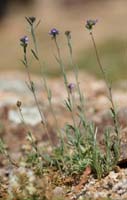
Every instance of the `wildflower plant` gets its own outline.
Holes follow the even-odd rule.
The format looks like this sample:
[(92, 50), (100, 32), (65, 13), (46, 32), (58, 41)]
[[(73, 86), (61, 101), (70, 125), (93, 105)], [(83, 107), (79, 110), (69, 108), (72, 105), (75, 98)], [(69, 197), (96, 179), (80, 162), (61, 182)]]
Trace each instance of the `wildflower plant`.
[(24, 56), (22, 62), (24, 64), (27, 74), (28, 77), (28, 81), (27, 85), (29, 89), (33, 95), (34, 99), (40, 115), (41, 119), (41, 123), (42, 123), (45, 130), (49, 139), (49, 140), (52, 145), (52, 141), (49, 135), (47, 125), (46, 119), (43, 112), (42, 111), (39, 104), (37, 97), (34, 83), (31, 78), (29, 67), (27, 55), (28, 38), (27, 36), (24, 36), (24, 37), (20, 39), (20, 43), (21, 41), (20, 45), (24, 48), (23, 49)]
[(68, 82), (66, 73), (64, 65), (62, 60), (60, 48), (58, 43), (57, 38), (59, 34), (59, 32), (56, 28), (52, 28), (54, 29), (51, 29), (49, 33), (51, 36), (51, 37), (53, 40), (55, 44), (57, 52), (56, 60), (58, 63), (61, 69), (62, 75), (63, 75), (64, 83), (67, 90), (68, 85)]
[[(30, 65), (28, 53), (29, 53), (29, 44), (31, 40), (25, 35), (20, 40), (20, 44), (23, 50), (23, 57), (22, 62), (25, 67), (28, 79), (27, 85), (33, 96), (40, 115), (42, 124), (45, 131), (46, 132), (52, 148), (52, 152), (46, 154), (38, 145), (34, 135), (28, 129), (27, 140), (30, 150), (25, 150), (19, 166), (13, 161), (5, 146), (4, 142), (0, 139), (0, 153), (4, 155), (7, 158), (11, 165), (18, 167), (23, 164), (22, 173), (18, 173), (16, 172), (12, 180), (12, 173), (10, 176), (10, 183), (16, 183), (16, 188), (10, 187), (9, 193), (12, 197), (11, 199), (15, 198), (24, 200), (28, 199), (33, 200), (45, 199), (42, 188), (34, 181), (44, 178), (45, 174), (57, 171), (57, 175), (59, 175), (62, 180), (69, 176), (73, 177), (80, 176), (89, 165), (94, 175), (99, 179), (100, 179), (109, 173), (117, 163), (120, 155), (120, 142), (119, 129), (116, 109), (113, 101), (111, 84), (109, 82), (106, 74), (101, 62), (93, 33), (93, 29), (99, 20), (87, 20), (85, 27), (89, 31), (93, 44), (97, 60), (99, 66), (108, 90), (108, 97), (111, 104), (111, 109), (114, 125), (115, 135), (114, 140), (111, 141), (110, 130), (106, 128), (104, 135), (105, 152), (104, 153), (97, 142), (98, 129), (93, 122), (87, 121), (85, 114), (86, 113), (85, 106), (85, 100), (82, 92), (80, 88), (78, 73), (78, 66), (75, 64), (73, 56), (72, 37), (70, 30), (65, 32), (66, 39), (69, 52), (70, 61), (73, 72), (75, 78), (75, 82), (69, 82), (61, 54), (61, 51), (58, 39), (60, 32), (58, 29), (54, 28), (50, 30), (49, 34), (55, 45), (57, 54), (55, 57), (61, 70), (61, 73), (63, 77), (64, 84), (67, 94), (67, 98), (64, 100), (66, 109), (71, 114), (72, 122), (70, 123), (66, 123), (62, 130), (59, 128), (52, 101), (52, 92), (48, 85), (45, 74), (45, 70), (46, 64), (39, 52), (36, 35), (36, 29), (40, 22), (34, 17), (25, 17), (29, 26), (33, 45), (33, 47), (30, 51), (39, 66), (43, 84), (46, 92), (51, 112), (54, 118), (55, 126), (58, 139), (58, 144), (54, 148), (48, 128), (48, 122), (43, 111), (43, 107), (41, 107), (36, 94), (36, 87), (31, 77), (30, 70)], [(25, 126), (25, 121), (22, 112), (22, 102), (17, 100), (17, 105), (22, 121)], [(29, 175), (30, 173), (33, 178), (31, 181)], [(78, 101), (75, 94), (76, 92), (78, 95)], [(49, 178), (52, 178), (51, 174)]]
[(80, 101), (80, 105), (77, 106), (79, 112), (78, 113), (80, 120), (80, 122), (84, 125), (82, 126), (86, 126), (85, 110), (84, 97), (81, 91), (79, 83), (78, 74), (78, 68), (77, 64), (74, 63), (73, 56), (73, 52), (71, 38), (72, 40), (71, 31), (67, 30), (66, 32), (65, 30), (65, 34), (67, 41), (68, 48), (69, 50), (70, 60), (74, 75), (77, 89)]
[[(74, 61), (73, 56), (73, 52), (71, 38), (71, 32), (66, 30), (65, 34), (67, 41), (72, 69), (73, 69), (75, 79), (75, 83), (69, 83), (68, 80), (64, 64), (62, 59), (60, 45), (59, 47), (58, 37), (60, 33), (58, 29), (54, 28), (50, 30), (49, 34), (54, 42), (57, 52), (56, 59), (60, 67), (64, 82), (65, 88), (67, 92), (67, 99), (65, 99), (65, 103), (67, 110), (71, 113), (72, 121), (72, 125), (67, 123), (64, 129), (65, 133), (65, 139), (62, 135), (62, 131), (58, 129), (60, 142), (57, 148), (54, 149), (51, 159), (48, 159), (50, 165), (55, 167), (61, 172), (74, 174), (81, 173), (83, 169), (89, 165), (98, 178), (100, 178), (105, 174), (109, 172), (113, 166), (117, 163), (119, 156), (119, 131), (117, 121), (117, 117), (113, 100), (112, 95), (111, 87), (109, 83), (106, 75), (100, 60), (92, 30), (98, 21), (99, 20), (87, 20), (85, 27), (89, 30), (90, 34), (94, 47), (98, 63), (107, 86), (109, 93), (109, 99), (111, 103), (111, 109), (113, 116), (114, 124), (116, 135), (116, 139), (114, 144), (113, 153), (111, 151), (112, 145), (109, 141), (110, 139), (109, 132), (105, 134), (105, 138), (106, 154), (102, 154), (102, 152), (98, 144), (97, 139), (98, 130), (92, 122), (87, 122), (85, 115), (85, 111), (84, 98), (80, 88), (78, 77), (78, 68)], [(45, 67), (43, 62), (43, 66), (41, 63), (36, 37), (35, 31), (36, 23), (36, 18), (32, 17), (25, 17), (30, 27), (34, 48), (30, 50), (37, 61), (39, 65), (40, 69)], [(51, 91), (48, 87), (47, 81), (44, 73), (42, 73), (43, 82), (47, 95), (49, 102), (50, 107), (55, 120), (57, 124), (57, 122), (53, 108), (52, 103), (52, 95)], [(27, 37), (25, 35), (24, 39), (20, 40), (24, 49), (24, 61), (26, 64), (26, 51), (28, 43)], [(75, 92), (78, 92), (79, 100), (78, 105), (75, 97)], [(27, 71), (30, 83), (32, 83), (31, 89), (33, 88), (33, 84), (30, 77), (29, 72)], [(37, 102), (37, 98), (35, 98), (38, 109), (40, 108)], [(35, 93), (32, 94), (36, 94), (34, 89), (31, 90)], [(114, 153), (115, 157), (113, 160), (113, 154)], [(33, 148), (36, 150), (38, 148)]]
[(95, 26), (98, 21), (99, 20), (95, 20), (89, 19), (91, 20), (87, 20), (85, 27), (88, 29), (90, 34), (93, 45), (95, 52), (98, 64), (100, 69), (106, 85), (108, 90), (108, 98), (111, 104), (111, 106), (110, 110), (112, 114), (112, 117), (114, 125), (114, 130), (116, 134), (116, 137), (114, 143), (114, 150), (113, 148), (115, 155), (115, 165), (118, 162), (120, 154), (120, 134), (119, 125), (118, 121), (117, 114), (113, 99), (112, 92), (112, 87), (110, 82), (109, 81), (106, 73), (101, 62), (100, 58), (96, 44), (93, 32), (93, 26)]
[[(43, 58), (41, 63), (41, 61), (38, 49), (37, 39), (36, 38), (36, 29), (38, 26), (40, 22), (40, 19), (37, 23), (37, 21), (35, 17), (26, 17), (26, 19), (30, 28), (30, 32), (32, 37), (33, 44), (33, 48), (31, 50), (32, 54), (38, 63), (40, 71), (40, 72), (42, 79), (42, 83), (44, 86), (45, 90), (47, 94), (47, 97), (49, 104), (52, 115), (54, 119), (56, 130), (57, 128), (57, 132), (59, 132), (58, 128), (58, 124), (55, 113), (54, 114), (54, 110), (52, 104), (52, 93), (50, 87), (49, 87), (45, 76), (45, 72), (46, 64)], [(53, 30), (51, 31), (55, 33), (53, 34), (59, 34), (54, 32), (57, 32), (55, 28), (54, 31)], [(41, 56), (42, 58), (42, 55)]]

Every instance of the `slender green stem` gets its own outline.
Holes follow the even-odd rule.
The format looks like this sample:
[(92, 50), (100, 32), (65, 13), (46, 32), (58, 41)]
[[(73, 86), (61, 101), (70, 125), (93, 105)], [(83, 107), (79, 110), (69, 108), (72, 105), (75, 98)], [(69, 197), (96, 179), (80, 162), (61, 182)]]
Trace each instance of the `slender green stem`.
[(92, 31), (90, 31), (90, 33), (93, 44), (94, 47), (97, 60), (99, 66), (103, 76), (108, 89), (109, 94), (108, 98), (111, 104), (112, 108), (111, 109), (113, 110), (111, 110), (113, 114), (114, 123), (115, 127), (115, 131), (118, 137), (119, 133), (118, 123), (117, 116), (114, 103), (112, 95), (112, 91), (111, 84), (109, 84), (106, 74), (101, 63), (99, 55), (95, 41)]
[(21, 107), (18, 107), (19, 113), (20, 114), (22, 123), (25, 124), (25, 120), (23, 115)]
[[(43, 82), (45, 90), (47, 94), (47, 96), (49, 103), (50, 109), (52, 113), (52, 115), (54, 119), (55, 125), (57, 129), (58, 130), (59, 130), (58, 125), (57, 119), (52, 105), (52, 100), (51, 91), (49, 87), (48, 86), (44, 72), (45, 63), (43, 61), (43, 68), (41, 63), (40, 60), (40, 58), (38, 50), (38, 46), (37, 44), (36, 37), (33, 25), (32, 23), (31, 28), (31, 33), (32, 37), (35, 50), (36, 54), (38, 59), (37, 59), (40, 69), (40, 70), (42, 77)], [(43, 72), (42, 70), (43, 69)]]
[(90, 31), (91, 38), (93, 43), (94, 48), (97, 60), (99, 66), (102, 74), (104, 78), (106, 84), (109, 90), (110, 85), (109, 87), (109, 83), (108, 80), (106, 76), (106, 72), (105, 72), (101, 63), (99, 55), (95, 41), (94, 37), (92, 32)]
[(73, 108), (74, 101), (73, 100), (75, 99), (72, 98), (73, 96), (68, 89), (68, 82), (65, 69), (63, 63), (61, 56), (61, 54), (60, 49), (56, 38), (55, 36), (54, 40), (56, 47), (58, 55), (59, 64), (61, 69), (64, 80), (64, 83), (67, 91), (68, 97), (68, 99), (71, 104), (71, 109), (72, 107), (71, 114), (72, 118), (75, 129), (76, 129), (77, 125), (76, 127), (75, 114)]
[(76, 64), (74, 63), (73, 58), (73, 51), (71, 41), (71, 36), (69, 32), (69, 36), (67, 33), (66, 36), (69, 50), (70, 58), (71, 65), (74, 73), (77, 87), (80, 101), (81, 107), (80, 111), (81, 109), (80, 115), (82, 115), (83, 122), (86, 124), (85, 116), (84, 111), (85, 110), (84, 106), (85, 108), (84, 103), (84, 97), (81, 92), (79, 84), (78, 75), (78, 68)]
[(73, 91), (71, 94), (71, 98), (72, 102), (71, 100), (72, 112), (72, 116), (73, 122), (75, 129), (77, 127), (75, 117), (75, 97)]
[(68, 83), (66, 74), (62, 60), (60, 50), (56, 37), (55, 36), (54, 40), (56, 47), (58, 55), (60, 67), (61, 67), (62, 73), (63, 74), (64, 82), (67, 92), (68, 92)]
[(33, 93), (34, 99), (38, 109), (39, 113), (41, 117), (42, 123), (45, 124), (46, 122), (46, 121), (43, 114), (42, 113), (40, 109), (40, 106), (39, 106), (35, 91), (33, 84), (33, 82), (31, 78), (28, 65), (26, 53), (24, 55), (26, 66), (26, 70), (29, 82), (30, 86), (29, 86), (32, 93)]
[(71, 37), (68, 37), (67, 35), (67, 40), (68, 44), (70, 57), (71, 65), (72, 66), (75, 77), (77, 87), (80, 99), (80, 100), (82, 107), (83, 109), (84, 107), (84, 99), (80, 89), (78, 77), (78, 69), (77, 65), (74, 64), (73, 57), (73, 51), (71, 43)]
[(47, 124), (47, 122), (44, 115), (42, 114), (38, 101), (35, 90), (33, 83), (33, 82), (30, 75), (28, 63), (27, 58), (26, 48), (24, 51), (24, 62), (28, 78), (29, 84), (31, 85), (28, 85), (29, 88), (32, 93), (37, 107), (41, 118), (41, 123), (42, 121), (43, 127), (44, 127), (49, 140), (52, 145), (52, 141), (48, 131)]
[(33, 25), (32, 23), (31, 28), (31, 34), (32, 36), (35, 49), (35, 51), (38, 57), (38, 49), (37, 45), (36, 38)]

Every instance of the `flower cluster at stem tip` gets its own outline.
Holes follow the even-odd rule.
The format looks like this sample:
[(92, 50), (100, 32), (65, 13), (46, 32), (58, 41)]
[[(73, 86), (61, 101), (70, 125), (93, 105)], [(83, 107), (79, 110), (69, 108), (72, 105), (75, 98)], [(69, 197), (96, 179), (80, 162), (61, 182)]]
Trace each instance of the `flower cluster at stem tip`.
[(59, 31), (55, 28), (51, 29), (49, 33), (52, 37), (52, 38), (56, 38), (57, 35), (59, 35)]
[(29, 40), (28, 36), (25, 36), (21, 38), (20, 41), (21, 46), (26, 47), (27, 47)]
[(68, 89), (71, 94), (74, 90), (75, 88), (76, 87), (74, 83), (70, 83), (69, 85), (68, 83)]
[(95, 20), (90, 19), (86, 21), (86, 23), (85, 27), (89, 30), (91, 31), (93, 29), (93, 25), (94, 27), (98, 21), (97, 19)]

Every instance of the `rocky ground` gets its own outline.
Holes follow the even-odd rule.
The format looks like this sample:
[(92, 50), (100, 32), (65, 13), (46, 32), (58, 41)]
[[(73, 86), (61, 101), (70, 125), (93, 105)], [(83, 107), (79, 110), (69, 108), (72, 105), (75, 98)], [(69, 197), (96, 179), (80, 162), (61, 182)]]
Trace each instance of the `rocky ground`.
[[(32, 95), (27, 86), (26, 82), (27, 78), (25, 74), (17, 72), (9, 72), (7, 73), (1, 73), (0, 76), (0, 137), (3, 138), (11, 152), (13, 158), (16, 159), (20, 156), (20, 152), (22, 147), (26, 142), (26, 134), (28, 126), (36, 136), (40, 143), (47, 142), (47, 137), (42, 129), (40, 121), (41, 121), (40, 116), (37, 109)], [(85, 197), (89, 197), (93, 198), (98, 199), (102, 197), (110, 197), (113, 199), (127, 199), (127, 130), (127, 94), (126, 83), (120, 83), (120, 89), (113, 90), (113, 98), (118, 112), (118, 116), (120, 124), (122, 144), (121, 153), (121, 164), (118, 168), (111, 171), (109, 175), (103, 179), (99, 181), (95, 179), (91, 174), (85, 184), (80, 184), (80, 188), (72, 187), (68, 194), (66, 194), (67, 198), (76, 199), (83, 199), (85, 195)], [(85, 97), (86, 105), (85, 109), (88, 120), (93, 120), (98, 126), (98, 138), (102, 139), (103, 135), (102, 133), (105, 126), (111, 126), (113, 124), (110, 111), (110, 103), (107, 97), (108, 93), (105, 84), (102, 80), (97, 80), (93, 77), (89, 75), (84, 73), (80, 73), (79, 76), (81, 90), (83, 91)], [(62, 128), (66, 122), (71, 121), (70, 116), (65, 108), (64, 101), (67, 95), (64, 87), (62, 78), (56, 78), (54, 79), (49, 79), (48, 82), (50, 89), (51, 87), (53, 98), (53, 105), (59, 125)], [(40, 104), (45, 116), (48, 121), (49, 130), (52, 137), (53, 143), (56, 144), (57, 140), (55, 135), (54, 124), (50, 111), (46, 95), (41, 78), (34, 76), (32, 78), (35, 84), (38, 100)], [(22, 122), (16, 105), (17, 100), (20, 100), (22, 103), (22, 111), (24, 118), (25, 122), (27, 125), (26, 127)], [(0, 165), (0, 174), (3, 175), (6, 171), (6, 167), (4, 162), (1, 158)], [(57, 187), (53, 190), (55, 194), (64, 192), (64, 189), (61, 187)], [(70, 84), (75, 82), (71, 72), (70, 74), (69, 72), (68, 77)], [(77, 98), (77, 93), (75, 88), (75, 98)]]

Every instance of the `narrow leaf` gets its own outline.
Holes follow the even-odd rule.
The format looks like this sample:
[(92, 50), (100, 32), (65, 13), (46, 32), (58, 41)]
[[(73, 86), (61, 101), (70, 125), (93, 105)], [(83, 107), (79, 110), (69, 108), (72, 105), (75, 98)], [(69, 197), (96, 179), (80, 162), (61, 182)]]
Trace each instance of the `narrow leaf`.
[(25, 17), (25, 18), (30, 25), (32, 25), (32, 24), (28, 17)]
[(40, 60), (39, 59), (36, 53), (32, 48), (31, 51), (36, 60)]
[(35, 27), (35, 29), (38, 27), (41, 21), (42, 20), (39, 20)]
[(72, 111), (72, 109), (70, 104), (69, 101), (65, 100), (65, 104), (69, 110), (71, 113)]

